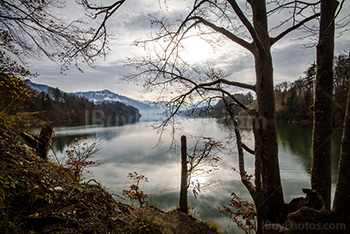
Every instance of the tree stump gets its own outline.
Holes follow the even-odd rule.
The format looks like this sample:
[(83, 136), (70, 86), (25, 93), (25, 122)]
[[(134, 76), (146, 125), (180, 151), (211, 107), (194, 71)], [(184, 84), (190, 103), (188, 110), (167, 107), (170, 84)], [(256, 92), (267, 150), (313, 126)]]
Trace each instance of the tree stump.
[(181, 138), (181, 166), (182, 164), (181, 171), (181, 180), (180, 197), (179, 208), (180, 206), (180, 211), (187, 214), (188, 213), (187, 196), (187, 176), (188, 178), (187, 171), (187, 147), (186, 136), (183, 135)]
[(48, 126), (43, 126), (41, 130), (40, 135), (38, 140), (39, 142), (37, 150), (39, 156), (45, 160), (47, 160), (47, 155), (51, 144), (53, 133), (53, 127), (46, 125)]

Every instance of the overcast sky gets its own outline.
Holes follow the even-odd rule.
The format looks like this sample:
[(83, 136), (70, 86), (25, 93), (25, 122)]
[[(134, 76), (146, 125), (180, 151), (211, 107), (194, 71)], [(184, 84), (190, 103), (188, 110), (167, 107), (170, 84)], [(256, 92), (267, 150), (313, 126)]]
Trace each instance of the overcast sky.
[[(193, 2), (184, 0), (168, 1), (166, 6), (161, 0), (128, 0), (110, 20), (107, 29), (116, 36), (110, 42), (110, 51), (105, 59), (99, 58), (93, 68), (82, 65), (85, 73), (81, 73), (73, 67), (64, 75), (60, 74), (60, 64), (45, 60), (38, 61), (36, 60), (30, 61), (30, 70), (41, 75), (37, 78), (33, 78), (33, 82), (49, 85), (68, 92), (83, 91), (96, 91), (106, 89), (128, 97), (141, 100), (154, 99), (154, 94), (142, 95), (141, 85), (130, 83), (120, 82), (123, 76), (133, 72), (131, 68), (124, 65), (127, 57), (142, 56), (146, 53), (143, 49), (132, 45), (135, 40), (146, 39), (154, 29), (151, 25), (149, 15), (174, 19), (186, 15), (188, 2)], [(198, 39), (192, 39), (187, 43), (186, 54), (182, 55), (194, 64), (199, 63), (215, 62), (228, 69), (236, 80), (243, 82), (254, 83), (254, 67), (253, 58), (249, 53), (229, 42), (214, 49), (205, 42)], [(305, 48), (305, 41), (292, 40), (301, 32), (296, 32), (278, 42), (273, 48), (274, 70), (275, 84), (285, 81), (297, 80), (315, 59), (315, 48)], [(346, 32), (336, 39), (335, 55), (350, 50), (350, 32)], [(69, 6), (67, 10), (68, 14), (76, 14), (82, 12), (80, 7)], [(343, 15), (350, 12), (350, 4), (346, 0), (343, 10)]]

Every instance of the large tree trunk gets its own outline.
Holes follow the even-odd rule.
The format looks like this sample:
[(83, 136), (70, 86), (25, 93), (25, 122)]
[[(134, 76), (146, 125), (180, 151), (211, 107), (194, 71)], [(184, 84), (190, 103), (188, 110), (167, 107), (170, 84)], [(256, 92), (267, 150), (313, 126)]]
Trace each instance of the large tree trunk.
[(264, 199), (261, 204), (256, 204), (257, 208), (262, 206), (267, 209), (264, 213), (266, 214), (265, 221), (277, 222), (281, 222), (280, 210), (284, 204), (283, 193), (281, 183), (279, 167), (275, 110), (274, 88), (273, 79), (273, 67), (272, 63), (270, 39), (268, 32), (268, 28), (266, 12), (266, 5), (265, 1), (251, 1), (253, 12), (253, 21), (255, 30), (259, 38), (257, 45), (257, 50), (254, 54), (255, 58), (256, 79), (256, 89), (258, 105), (258, 117), (259, 124), (254, 132), (255, 136), (255, 151), (257, 159), (261, 162), (261, 188), (257, 187), (257, 191), (261, 189)]
[(256, 86), (258, 103), (258, 119), (259, 125), (255, 125), (259, 128), (256, 132), (259, 136), (255, 137), (256, 149), (255, 147), (256, 156), (261, 163), (261, 189), (264, 197), (264, 201), (262, 201), (269, 210), (267, 220), (274, 222), (279, 222), (280, 218), (279, 210), (283, 207), (284, 201), (279, 169), (278, 152), (277, 138), (274, 102), (273, 83), (272, 78), (273, 76), (271, 56), (263, 52), (265, 54), (259, 56), (256, 61), (257, 82)]
[[(333, 208), (337, 216), (342, 218), (349, 223), (347, 223), (349, 226), (350, 216), (350, 158), (350, 69), (348, 72), (348, 93), (346, 110), (346, 114), (344, 119), (343, 136), (342, 135), (341, 149), (339, 165), (338, 176), (335, 195), (334, 199)], [(350, 60), (350, 54), (349, 56), (349, 62)]]
[(338, 0), (323, 0), (321, 3), (321, 16), (319, 36), (319, 41), (317, 47), (317, 64), (314, 103), (313, 146), (313, 152), (311, 176), (311, 182), (312, 188), (320, 193), (325, 201), (327, 209), (330, 209), (331, 191), (331, 146), (332, 124), (333, 74), (334, 40), (334, 18), (336, 9), (338, 5)]

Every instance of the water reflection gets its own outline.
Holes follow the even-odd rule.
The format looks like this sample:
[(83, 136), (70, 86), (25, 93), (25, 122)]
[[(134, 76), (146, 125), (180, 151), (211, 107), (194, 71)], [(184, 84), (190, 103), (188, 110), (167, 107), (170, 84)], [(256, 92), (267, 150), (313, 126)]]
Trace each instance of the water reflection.
[[(129, 125), (113, 127), (83, 126), (79, 127), (64, 127), (56, 128), (53, 146), (62, 159), (65, 149), (72, 143), (75, 138), (96, 140), (106, 136), (108, 131), (107, 139), (102, 144), (103, 149), (95, 156), (96, 160), (104, 161), (102, 165), (91, 168), (94, 177), (104, 185), (112, 193), (121, 195), (123, 189), (127, 189), (131, 182), (127, 177), (128, 173), (134, 171), (146, 175), (149, 179), (149, 183), (141, 184), (141, 188), (150, 195), (150, 204), (165, 210), (175, 209), (179, 201), (180, 178), (180, 157), (178, 148), (171, 148), (172, 144), (183, 135), (188, 136), (188, 146), (194, 145), (195, 139), (190, 136), (210, 136), (216, 139), (224, 139), (228, 146), (217, 155), (223, 158), (219, 165), (221, 169), (205, 176), (200, 176), (196, 178), (204, 185), (211, 183), (208, 187), (204, 186), (199, 196), (196, 200), (189, 191), (189, 201), (194, 208), (194, 216), (204, 221), (214, 220), (220, 223), (224, 231), (227, 227), (230, 233), (239, 233), (234, 225), (229, 222), (229, 218), (218, 211), (218, 207), (228, 204), (231, 192), (235, 192), (245, 199), (251, 201), (249, 194), (240, 181), (238, 173), (232, 170), (232, 167), (237, 166), (237, 155), (234, 141), (230, 141), (227, 137), (230, 132), (226, 126), (214, 120), (204, 119), (188, 119), (182, 121), (180, 125), (176, 125), (176, 131), (173, 136), (171, 126), (165, 130), (160, 139), (156, 129), (152, 129), (152, 122), (141, 122)], [(310, 187), (311, 145), (311, 129), (303, 126), (279, 125), (278, 130), (278, 135), (281, 173), (283, 188), (287, 201), (302, 194), (301, 188)], [(254, 158), (247, 153), (246, 160), (246, 169), (251, 175), (254, 170)], [(253, 146), (253, 137), (251, 131), (245, 130), (242, 134), (247, 145)], [(335, 147), (339, 145), (340, 133), (335, 133), (333, 143)], [(333, 158), (333, 166), (337, 166), (337, 158)], [(334, 152), (335, 156), (340, 150), (335, 148)], [(116, 200), (121, 200), (117, 195)]]
[[(280, 154), (286, 153), (292, 155), (304, 168), (304, 170), (310, 174), (311, 173), (312, 153), (312, 127), (310, 126), (297, 125), (287, 124), (280, 124), (277, 129), (278, 131), (278, 138), (279, 148)], [(331, 137), (332, 143), (332, 182), (336, 183), (338, 167), (338, 163), (340, 150), (340, 142), (342, 131), (340, 127), (335, 127), (335, 128)]]

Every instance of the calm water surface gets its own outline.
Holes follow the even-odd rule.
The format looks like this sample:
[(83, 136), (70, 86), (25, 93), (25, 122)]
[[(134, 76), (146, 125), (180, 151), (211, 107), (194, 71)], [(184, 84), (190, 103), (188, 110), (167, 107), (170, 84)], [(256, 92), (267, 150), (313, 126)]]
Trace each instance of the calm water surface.
[[(90, 168), (91, 173), (86, 177), (93, 177), (104, 185), (108, 191), (114, 194), (122, 195), (122, 190), (127, 188), (133, 182), (127, 178), (128, 173), (136, 171), (148, 177), (149, 183), (140, 184), (141, 188), (150, 196), (149, 204), (154, 205), (163, 210), (170, 210), (176, 208), (179, 198), (180, 178), (181, 170), (179, 149), (178, 145), (181, 135), (186, 135), (188, 139), (188, 149), (195, 144), (195, 136), (208, 136), (228, 142), (230, 131), (227, 127), (215, 120), (207, 119), (190, 119), (182, 120), (180, 125), (176, 125), (176, 131), (173, 138), (171, 127), (167, 128), (160, 137), (159, 133), (152, 126), (156, 122), (141, 122), (131, 125), (108, 127), (95, 126), (61, 127), (55, 128), (55, 135), (53, 145), (56, 152), (61, 160), (64, 156), (64, 152), (76, 138), (82, 141), (95, 140), (105, 137), (107, 132), (107, 137), (102, 144), (102, 150), (95, 155), (93, 159), (103, 161), (102, 165)], [(194, 178), (199, 180), (203, 187), (198, 197), (194, 198), (193, 194), (189, 191), (189, 201), (192, 205), (194, 216), (203, 221), (215, 221), (220, 224), (222, 230), (229, 233), (236, 232), (236, 228), (225, 215), (219, 213), (218, 208), (229, 203), (231, 191), (237, 193), (240, 197), (251, 201), (249, 194), (240, 181), (239, 174), (231, 168), (237, 167), (237, 151), (234, 143), (229, 143), (225, 149), (216, 154), (222, 158), (218, 165), (220, 169), (208, 174), (201, 175)], [(301, 188), (310, 188), (311, 148), (311, 127), (292, 125), (278, 125), (278, 134), (280, 166), (283, 188), (286, 202), (298, 196), (303, 196)], [(335, 183), (341, 131), (335, 131), (332, 137), (334, 159), (332, 163), (333, 171), (333, 183)], [(253, 146), (253, 137), (251, 131), (247, 130), (242, 132), (246, 145)], [(252, 174), (254, 161), (252, 155), (246, 154), (246, 170)], [(124, 202), (121, 198), (115, 196), (116, 200)]]

